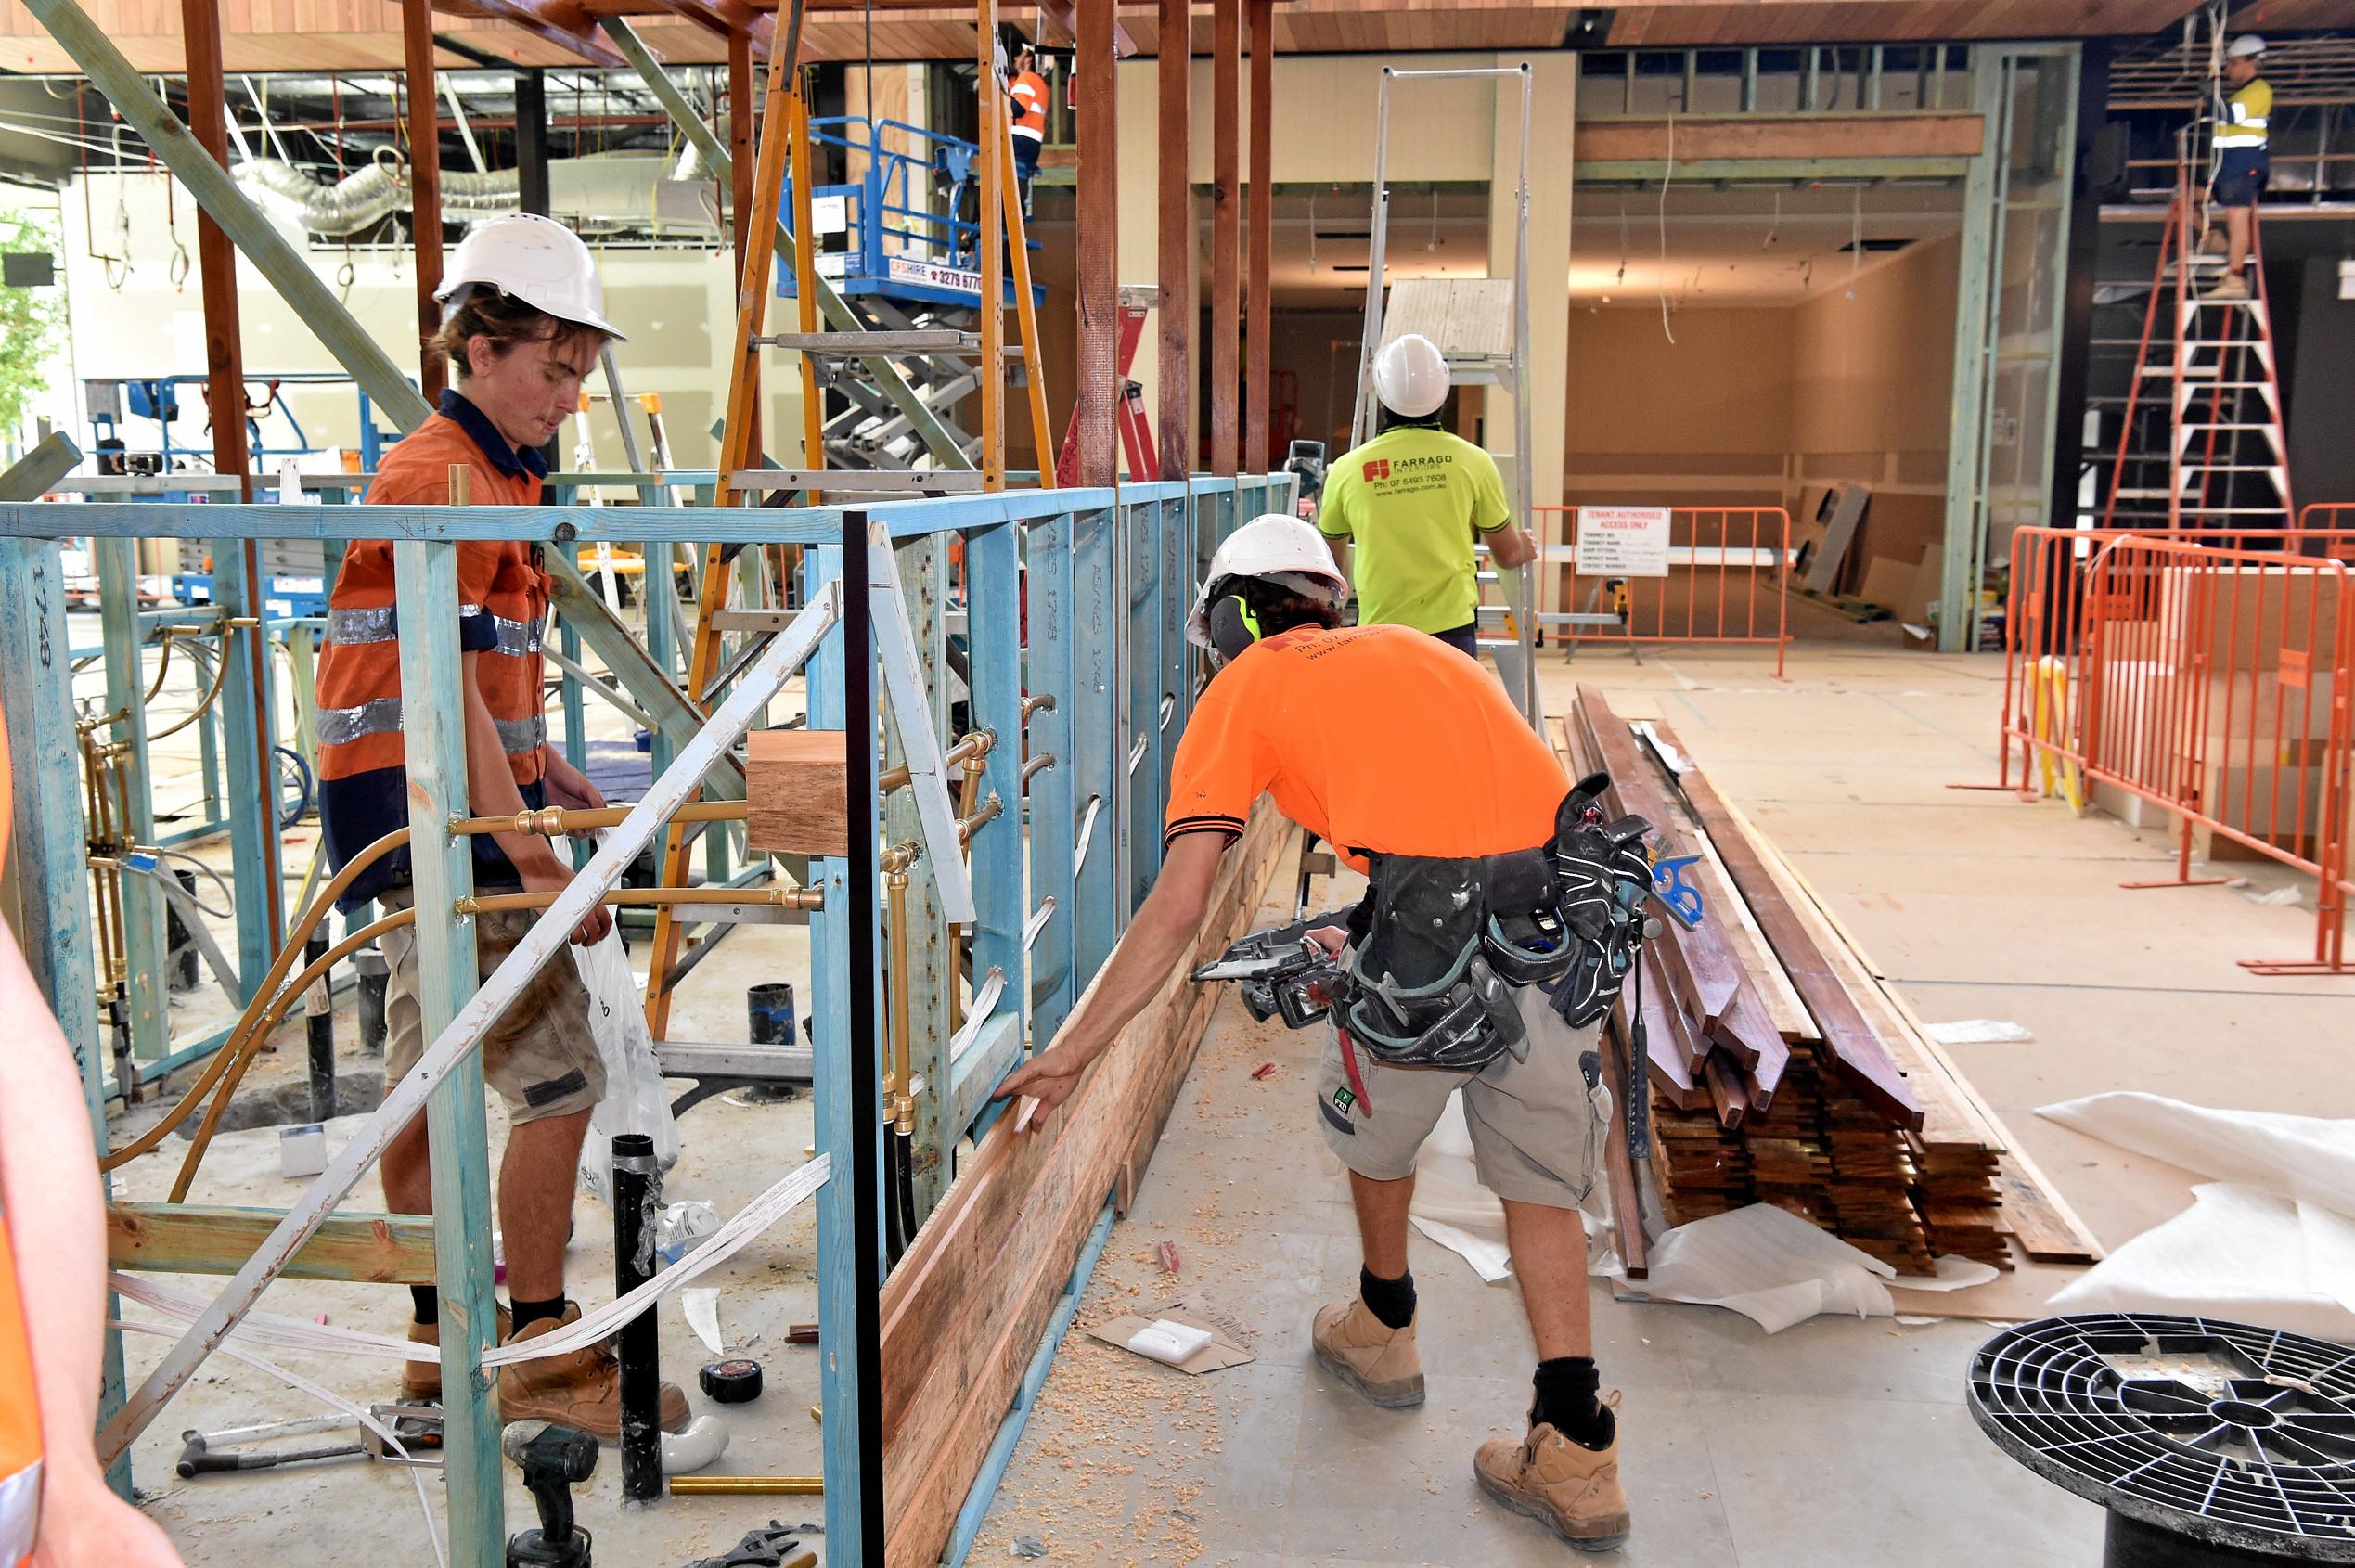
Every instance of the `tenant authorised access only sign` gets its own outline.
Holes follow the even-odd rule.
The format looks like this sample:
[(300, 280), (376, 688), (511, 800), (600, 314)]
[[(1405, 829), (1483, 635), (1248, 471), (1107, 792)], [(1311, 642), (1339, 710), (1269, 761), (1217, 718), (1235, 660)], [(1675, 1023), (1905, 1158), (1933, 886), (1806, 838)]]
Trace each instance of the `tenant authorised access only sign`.
[(1576, 567), (1578, 575), (1665, 578), (1669, 572), (1670, 508), (1658, 508), (1584, 506), (1578, 508)]

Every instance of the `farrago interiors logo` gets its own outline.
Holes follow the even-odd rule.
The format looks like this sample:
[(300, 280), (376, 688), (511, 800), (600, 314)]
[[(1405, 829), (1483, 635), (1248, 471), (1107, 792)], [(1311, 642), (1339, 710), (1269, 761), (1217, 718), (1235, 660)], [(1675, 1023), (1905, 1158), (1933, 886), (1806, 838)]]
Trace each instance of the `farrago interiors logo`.
[(1373, 459), (1365, 461), (1362, 467), (1362, 479), (1368, 482), (1388, 480), (1393, 477), (1395, 469), (1399, 479), (1418, 477), (1445, 469), (1451, 460), (1444, 455), (1394, 459)]

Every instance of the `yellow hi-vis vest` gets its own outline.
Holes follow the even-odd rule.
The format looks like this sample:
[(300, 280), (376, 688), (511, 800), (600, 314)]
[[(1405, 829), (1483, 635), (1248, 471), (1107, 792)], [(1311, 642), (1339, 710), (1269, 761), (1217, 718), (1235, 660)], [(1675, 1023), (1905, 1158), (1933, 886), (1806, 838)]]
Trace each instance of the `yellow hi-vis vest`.
[(2219, 149), (2246, 148), (2264, 149), (2268, 144), (2270, 113), (2273, 96), (2270, 84), (2260, 77), (2252, 80), (2232, 94), (2226, 105), (2226, 120), (2217, 127), (2213, 142)]
[(32, 1382), (31, 1358), (5, 1215), (0, 1214), (0, 1568), (17, 1568), (31, 1559), (40, 1496), (42, 1450), (38, 1405)]

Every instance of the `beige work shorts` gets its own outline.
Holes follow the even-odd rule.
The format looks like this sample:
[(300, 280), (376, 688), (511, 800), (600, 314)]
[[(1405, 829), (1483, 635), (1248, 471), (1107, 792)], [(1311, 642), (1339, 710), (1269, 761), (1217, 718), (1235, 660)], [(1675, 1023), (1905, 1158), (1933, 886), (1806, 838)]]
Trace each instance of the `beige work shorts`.
[[(603, 1098), (607, 1074), (590, 1026), (590, 999), (569, 952), (560, 952), (548, 961), (486, 1034), (482, 1047), (485, 1081), (501, 1095), (512, 1125), (589, 1110)], [(378, 940), (387, 963), (385, 1078), (388, 1091), (416, 1065), (426, 1046), (422, 1035), (414, 929), (406, 926), (387, 932)], [(485, 978), (532, 928), (539, 910), (482, 912), (473, 917), (479, 973)], [(403, 886), (380, 894), (378, 902), (387, 914), (409, 906), (414, 891)]]
[(1502, 1200), (1567, 1209), (1579, 1208), (1599, 1180), (1601, 1144), (1612, 1114), (1612, 1091), (1600, 1082), (1590, 1090), (1579, 1062), (1581, 1054), (1597, 1048), (1600, 1022), (1575, 1031), (1552, 1009), (1550, 998), (1535, 986), (1521, 986), (1514, 993), (1529, 1038), (1526, 1060), (1504, 1053), (1478, 1071), (1386, 1066), (1358, 1046), (1356, 1055), (1363, 1096), (1349, 1083), (1336, 1034), (1331, 1031), (1318, 1078), (1318, 1118), (1327, 1144), (1349, 1170), (1373, 1180), (1399, 1180), (1413, 1173), (1421, 1148), (1456, 1090), (1461, 1089), (1478, 1178)]

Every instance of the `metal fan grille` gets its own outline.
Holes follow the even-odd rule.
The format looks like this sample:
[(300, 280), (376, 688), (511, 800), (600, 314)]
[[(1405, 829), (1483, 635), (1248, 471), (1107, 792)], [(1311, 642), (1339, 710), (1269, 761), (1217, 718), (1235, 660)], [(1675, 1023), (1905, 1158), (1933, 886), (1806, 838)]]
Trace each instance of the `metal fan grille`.
[(2045, 1478), (2120, 1515), (2192, 1538), (2310, 1562), (2355, 1562), (2355, 1351), (2320, 1340), (2228, 1321), (2167, 1315), (2098, 1314), (2041, 1320), (2003, 1331), (1980, 1348), (1970, 1369), (1969, 1402), (1975, 1420), (1999, 1446)]

